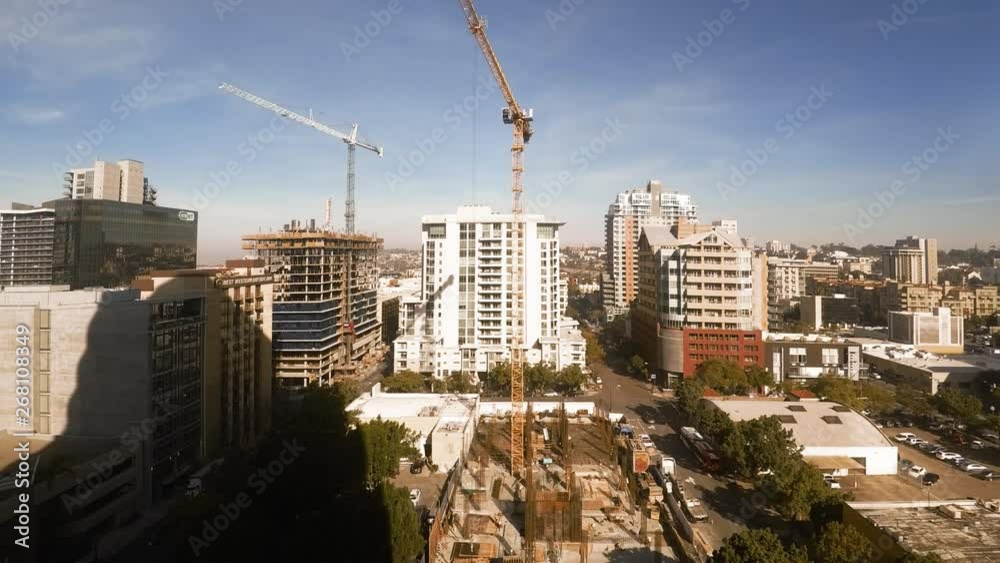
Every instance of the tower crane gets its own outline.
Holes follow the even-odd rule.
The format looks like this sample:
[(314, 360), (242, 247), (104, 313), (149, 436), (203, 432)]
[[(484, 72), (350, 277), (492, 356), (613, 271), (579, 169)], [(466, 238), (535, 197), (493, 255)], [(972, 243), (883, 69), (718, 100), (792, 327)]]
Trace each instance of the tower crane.
[(511, 292), (512, 297), (510, 350), (512, 418), (511, 437), (511, 469), (513, 474), (520, 476), (524, 468), (524, 329), (523, 301), (524, 289), (524, 222), (522, 202), (523, 187), (522, 183), (524, 146), (532, 137), (533, 110), (521, 108), (515, 97), (486, 34), (486, 23), (479, 16), (472, 0), (459, 0), (467, 19), (470, 32), (475, 38), (507, 103), (507, 107), (502, 109), (501, 116), (504, 123), (513, 126), (513, 143), (511, 147), (512, 163), (512, 212), (513, 216), (511, 238), (512, 247)]
[(360, 147), (375, 153), (381, 158), (383, 154), (383, 148), (359, 140), (357, 136), (358, 123), (353, 123), (349, 134), (343, 133), (329, 126), (299, 114), (227, 83), (220, 83), (219, 88), (224, 91), (291, 120), (312, 128), (320, 132), (342, 140), (347, 146), (348, 155), (347, 168), (347, 180), (345, 206), (345, 232), (349, 234), (355, 234), (355, 190), (356, 184), (355, 161), (356, 148)]

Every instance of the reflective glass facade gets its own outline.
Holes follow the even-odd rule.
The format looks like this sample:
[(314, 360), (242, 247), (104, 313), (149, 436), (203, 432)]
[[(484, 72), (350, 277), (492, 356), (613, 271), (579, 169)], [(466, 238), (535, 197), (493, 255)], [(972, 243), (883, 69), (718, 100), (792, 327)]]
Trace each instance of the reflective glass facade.
[(196, 267), (197, 229), (198, 217), (196, 212), (170, 208), (105, 200), (84, 200), (54, 200), (43, 205), (55, 209), (55, 226), (53, 268), (53, 283), (70, 285), (74, 289), (86, 287), (116, 287), (129, 285), (135, 277), (156, 270), (170, 270)]

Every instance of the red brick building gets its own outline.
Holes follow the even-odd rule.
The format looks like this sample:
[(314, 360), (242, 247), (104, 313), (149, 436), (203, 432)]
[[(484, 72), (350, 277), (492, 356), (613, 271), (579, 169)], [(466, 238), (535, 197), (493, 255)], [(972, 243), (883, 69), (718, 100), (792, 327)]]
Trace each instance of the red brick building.
[(732, 361), (742, 366), (756, 365), (763, 368), (765, 359), (763, 338), (761, 330), (732, 330), (685, 328), (683, 332), (683, 377), (693, 377), (698, 366), (707, 359), (718, 359)]

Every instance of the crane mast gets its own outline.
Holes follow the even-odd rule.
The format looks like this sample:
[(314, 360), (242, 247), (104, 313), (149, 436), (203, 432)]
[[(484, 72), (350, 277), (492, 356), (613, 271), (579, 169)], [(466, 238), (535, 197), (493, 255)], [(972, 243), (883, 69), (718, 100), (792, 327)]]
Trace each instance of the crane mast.
[(319, 132), (339, 139), (347, 145), (348, 153), (345, 210), (345, 233), (354, 234), (356, 226), (355, 190), (356, 181), (355, 162), (356, 147), (360, 147), (375, 153), (381, 158), (383, 154), (383, 148), (362, 141), (357, 138), (358, 123), (353, 123), (350, 134), (343, 133), (329, 126), (302, 115), (227, 83), (221, 83), (218, 88), (222, 90), (281, 116), (311, 128)]
[(508, 106), (502, 110), (502, 121), (513, 126), (513, 142), (511, 147), (512, 165), (512, 210), (513, 218), (510, 238), (512, 249), (511, 284), (511, 323), (510, 348), (512, 423), (511, 430), (511, 472), (520, 477), (524, 469), (524, 424), (525, 420), (524, 405), (524, 323), (523, 304), (525, 280), (524, 267), (524, 251), (525, 229), (522, 201), (523, 188), (522, 179), (524, 169), (523, 160), (524, 145), (529, 141), (533, 133), (531, 125), (533, 110), (524, 110), (517, 101), (486, 34), (486, 23), (480, 18), (472, 0), (458, 0), (467, 18), (469, 29), (476, 40)]

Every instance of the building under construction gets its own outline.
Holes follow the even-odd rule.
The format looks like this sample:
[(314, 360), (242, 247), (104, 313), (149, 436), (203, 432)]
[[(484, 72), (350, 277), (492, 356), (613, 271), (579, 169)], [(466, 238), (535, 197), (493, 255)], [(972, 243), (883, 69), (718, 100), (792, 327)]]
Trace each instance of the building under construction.
[(381, 330), (377, 315), (377, 272), (376, 257), (383, 244), (382, 239), (368, 235), (337, 233), (309, 221), (308, 225), (294, 219), (279, 232), (243, 236), (243, 247), (265, 261), (274, 274), (273, 348), (274, 378), (280, 388), (302, 387), (311, 383), (330, 384), (335, 377), (353, 377), (358, 369), (374, 361), (372, 352), (379, 347)]

